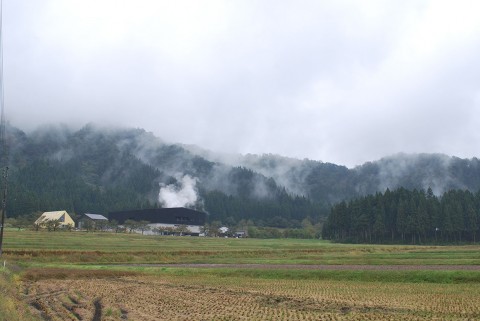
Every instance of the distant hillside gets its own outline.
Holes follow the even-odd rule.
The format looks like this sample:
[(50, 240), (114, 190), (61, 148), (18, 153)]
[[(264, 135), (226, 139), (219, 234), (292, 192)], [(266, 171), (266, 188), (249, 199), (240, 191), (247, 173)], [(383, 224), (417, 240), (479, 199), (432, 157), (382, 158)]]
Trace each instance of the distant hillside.
[[(430, 186), (436, 195), (440, 195), (447, 191), (454, 189), (466, 189), (472, 191), (480, 190), (480, 162), (478, 158), (462, 159), (441, 154), (400, 154), (383, 158), (374, 162), (369, 162), (351, 169), (338, 165), (305, 159), (301, 160), (268, 154), (264, 155), (230, 155), (222, 156), (225, 162), (233, 166), (243, 166), (259, 173), (267, 177), (272, 177), (276, 182), (295, 194), (304, 195), (316, 201), (331, 203), (336, 203), (343, 200), (384, 191), (388, 188), (392, 190), (402, 187), (409, 189), (427, 190)], [(205, 158), (218, 160), (223, 159), (215, 154), (203, 152)]]
[[(449, 190), (456, 189), (465, 189), (473, 191), (480, 189), (480, 162), (478, 158), (466, 159), (462, 159), (439, 154), (398, 154), (396, 155), (384, 158), (376, 162), (365, 164), (354, 169), (357, 176), (357, 181), (355, 185), (359, 187), (359, 191), (362, 195), (374, 193), (379, 190), (384, 192), (387, 188), (394, 189), (400, 187), (411, 189), (420, 189), (427, 190), (430, 186), (435, 194), (439, 195)], [(364, 182), (362, 186), (362, 179)]]
[(192, 153), (179, 145), (166, 143), (141, 129), (109, 129), (88, 125), (76, 132), (61, 126), (45, 127), (29, 134), (14, 128), (9, 128), (9, 134), (11, 167), (10, 192), (11, 198), (7, 205), (9, 216), (17, 216), (38, 211), (65, 209), (75, 213), (93, 212), (102, 213), (113, 211), (140, 208), (183, 206), (204, 210), (209, 213), (209, 220), (218, 220), (232, 224), (244, 219), (250, 219), (261, 225), (272, 225), (281, 227), (299, 226), (304, 218), (309, 217), (313, 222), (328, 214), (329, 207), (289, 193), (273, 179), (244, 167), (227, 165), (219, 162), (213, 162)]
[(205, 210), (210, 214), (208, 219), (235, 222), (250, 218), (261, 225), (288, 226), (299, 226), (302, 220), (308, 217), (313, 223), (328, 215), (331, 204), (391, 188), (424, 189), (431, 187), (434, 193), (439, 194), (454, 188), (476, 191), (480, 188), (480, 166), (478, 158), (467, 160), (441, 155), (395, 155), (351, 169), (333, 164), (310, 160), (301, 160), (273, 155), (224, 155), (203, 150), (198, 147), (167, 143), (142, 129), (103, 128), (93, 125), (88, 125), (76, 131), (63, 126), (44, 127), (28, 134), (16, 128), (8, 127), (11, 167), (8, 215), (16, 216), (38, 211), (64, 209), (77, 213), (90, 212), (104, 213), (108, 211), (171, 205), (175, 204)]

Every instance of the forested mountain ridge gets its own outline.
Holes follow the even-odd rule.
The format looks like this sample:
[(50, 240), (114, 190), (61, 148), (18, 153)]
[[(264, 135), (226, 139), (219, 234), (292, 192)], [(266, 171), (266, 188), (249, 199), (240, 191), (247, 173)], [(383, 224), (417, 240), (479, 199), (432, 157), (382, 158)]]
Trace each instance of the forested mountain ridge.
[[(304, 195), (314, 200), (332, 203), (336, 203), (343, 200), (384, 191), (388, 188), (392, 190), (402, 187), (411, 190), (426, 190), (430, 187), (435, 195), (440, 195), (447, 191), (454, 189), (466, 189), (472, 191), (480, 190), (480, 160), (476, 158), (468, 159), (463, 159), (442, 154), (410, 154), (400, 153), (392, 156), (385, 157), (377, 161), (369, 162), (351, 169), (344, 166), (305, 159), (301, 160), (269, 154), (263, 155), (230, 155), (222, 156), (226, 163), (235, 166), (243, 166), (273, 178), (280, 184), (296, 194)], [(221, 159), (215, 154), (203, 152), (203, 156), (208, 159)]]
[(37, 211), (64, 209), (76, 213), (92, 212), (101, 213), (118, 210), (167, 206), (160, 198), (159, 191), (162, 187), (171, 192), (181, 194), (186, 187), (182, 186), (185, 177), (189, 177), (195, 186), (190, 186), (199, 197), (187, 206), (208, 211), (210, 220), (228, 221), (232, 224), (242, 219), (251, 219), (262, 225), (275, 225), (280, 227), (299, 226), (301, 221), (308, 216), (314, 221), (327, 214), (328, 207), (316, 204), (304, 197), (292, 195), (272, 179), (244, 167), (235, 167), (207, 160), (186, 150), (180, 145), (166, 143), (141, 129), (109, 129), (88, 125), (75, 132), (61, 126), (52, 126), (27, 134), (15, 128), (9, 128), (11, 170), (10, 193), (14, 197), (7, 203), (9, 216), (22, 215)]
[(357, 189), (361, 195), (372, 194), (378, 191), (384, 191), (388, 188), (392, 190), (401, 187), (413, 190), (413, 189), (424, 190), (431, 188), (434, 194), (438, 196), (452, 189), (466, 189), (472, 191), (476, 191), (480, 189), (480, 160), (476, 158), (468, 159), (463, 159), (456, 157), (452, 157), (441, 154), (400, 154), (395, 155), (383, 158), (378, 161), (365, 164), (354, 169), (357, 182), (356, 183)]
[(396, 155), (350, 169), (344, 166), (305, 159), (301, 160), (273, 155), (223, 155), (204, 151), (195, 147), (167, 143), (142, 129), (101, 128), (95, 125), (88, 125), (78, 130), (72, 130), (65, 126), (44, 127), (28, 134), (16, 128), (8, 127), (11, 167), (11, 194), (14, 198), (8, 202), (8, 211), (14, 216), (36, 211), (52, 210), (61, 208), (76, 212), (105, 212), (123, 209), (160, 206), (159, 191), (162, 186), (175, 186), (174, 190), (179, 190), (183, 177), (187, 175), (195, 180), (199, 198), (192, 206), (203, 209), (210, 213), (210, 219), (226, 221), (253, 220), (261, 225), (286, 226), (298, 226), (303, 219), (308, 217), (314, 222), (328, 215), (332, 204), (391, 188), (422, 189), (432, 188), (436, 195), (451, 189), (468, 189), (475, 192), (480, 186), (480, 162), (475, 158), (468, 160), (442, 155), (421, 154), (417, 155)]

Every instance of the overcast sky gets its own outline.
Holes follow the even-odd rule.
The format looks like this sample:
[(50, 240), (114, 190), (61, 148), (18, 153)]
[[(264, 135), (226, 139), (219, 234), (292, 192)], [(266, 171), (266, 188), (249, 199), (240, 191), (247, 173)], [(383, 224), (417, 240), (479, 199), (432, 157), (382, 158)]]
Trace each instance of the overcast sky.
[(466, 157), (480, 156), (480, 1), (472, 0), (325, 1), (237, 0), (226, 1), (96, 0), (3, 0), (5, 96), (7, 117), (12, 124), (27, 131), (46, 123), (61, 123), (81, 126), (89, 122), (145, 128), (167, 141), (198, 145), (215, 151), (249, 153), (272, 153), (299, 158), (307, 158), (352, 166), (400, 152), (412, 153), (433, 152)]

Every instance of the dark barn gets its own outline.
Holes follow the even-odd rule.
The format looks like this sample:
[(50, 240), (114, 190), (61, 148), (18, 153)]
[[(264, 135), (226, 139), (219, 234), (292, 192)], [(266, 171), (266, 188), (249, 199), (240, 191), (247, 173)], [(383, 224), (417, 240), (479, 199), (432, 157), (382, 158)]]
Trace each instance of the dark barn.
[(202, 212), (190, 209), (179, 207), (181, 208), (166, 208), (152, 209), (134, 210), (115, 212), (110, 212), (108, 215), (109, 220), (116, 220), (119, 224), (123, 224), (126, 220), (143, 221), (147, 221), (151, 223), (176, 224), (177, 225), (189, 225), (202, 226), (205, 224), (206, 214)]

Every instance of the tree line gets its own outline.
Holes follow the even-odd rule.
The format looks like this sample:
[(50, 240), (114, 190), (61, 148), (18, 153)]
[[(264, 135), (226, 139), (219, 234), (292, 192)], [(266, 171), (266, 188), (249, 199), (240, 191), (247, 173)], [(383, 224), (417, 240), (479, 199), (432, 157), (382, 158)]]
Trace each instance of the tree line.
[(274, 197), (266, 199), (256, 199), (227, 195), (219, 191), (214, 191), (202, 193), (204, 201), (205, 208), (209, 214), (208, 219), (210, 222), (214, 220), (219, 220), (225, 225), (232, 226), (243, 220), (251, 220), (252, 224), (258, 227), (297, 228), (302, 228), (302, 221), (307, 218), (312, 221), (313, 224), (317, 224), (322, 217), (325, 218), (328, 214), (328, 209), (327, 205), (318, 204), (302, 196), (289, 195), (284, 189), (278, 189)]
[(467, 190), (450, 190), (437, 198), (430, 187), (427, 191), (421, 190), (408, 190), (403, 187), (393, 191), (387, 190), (383, 193), (378, 193), (348, 201), (341, 202), (332, 207), (330, 214), (322, 229), (322, 238), (342, 242), (369, 243), (407, 243), (414, 244), (437, 243), (457, 243), (476, 242), (479, 233), (480, 221), (480, 191), (473, 193)]

